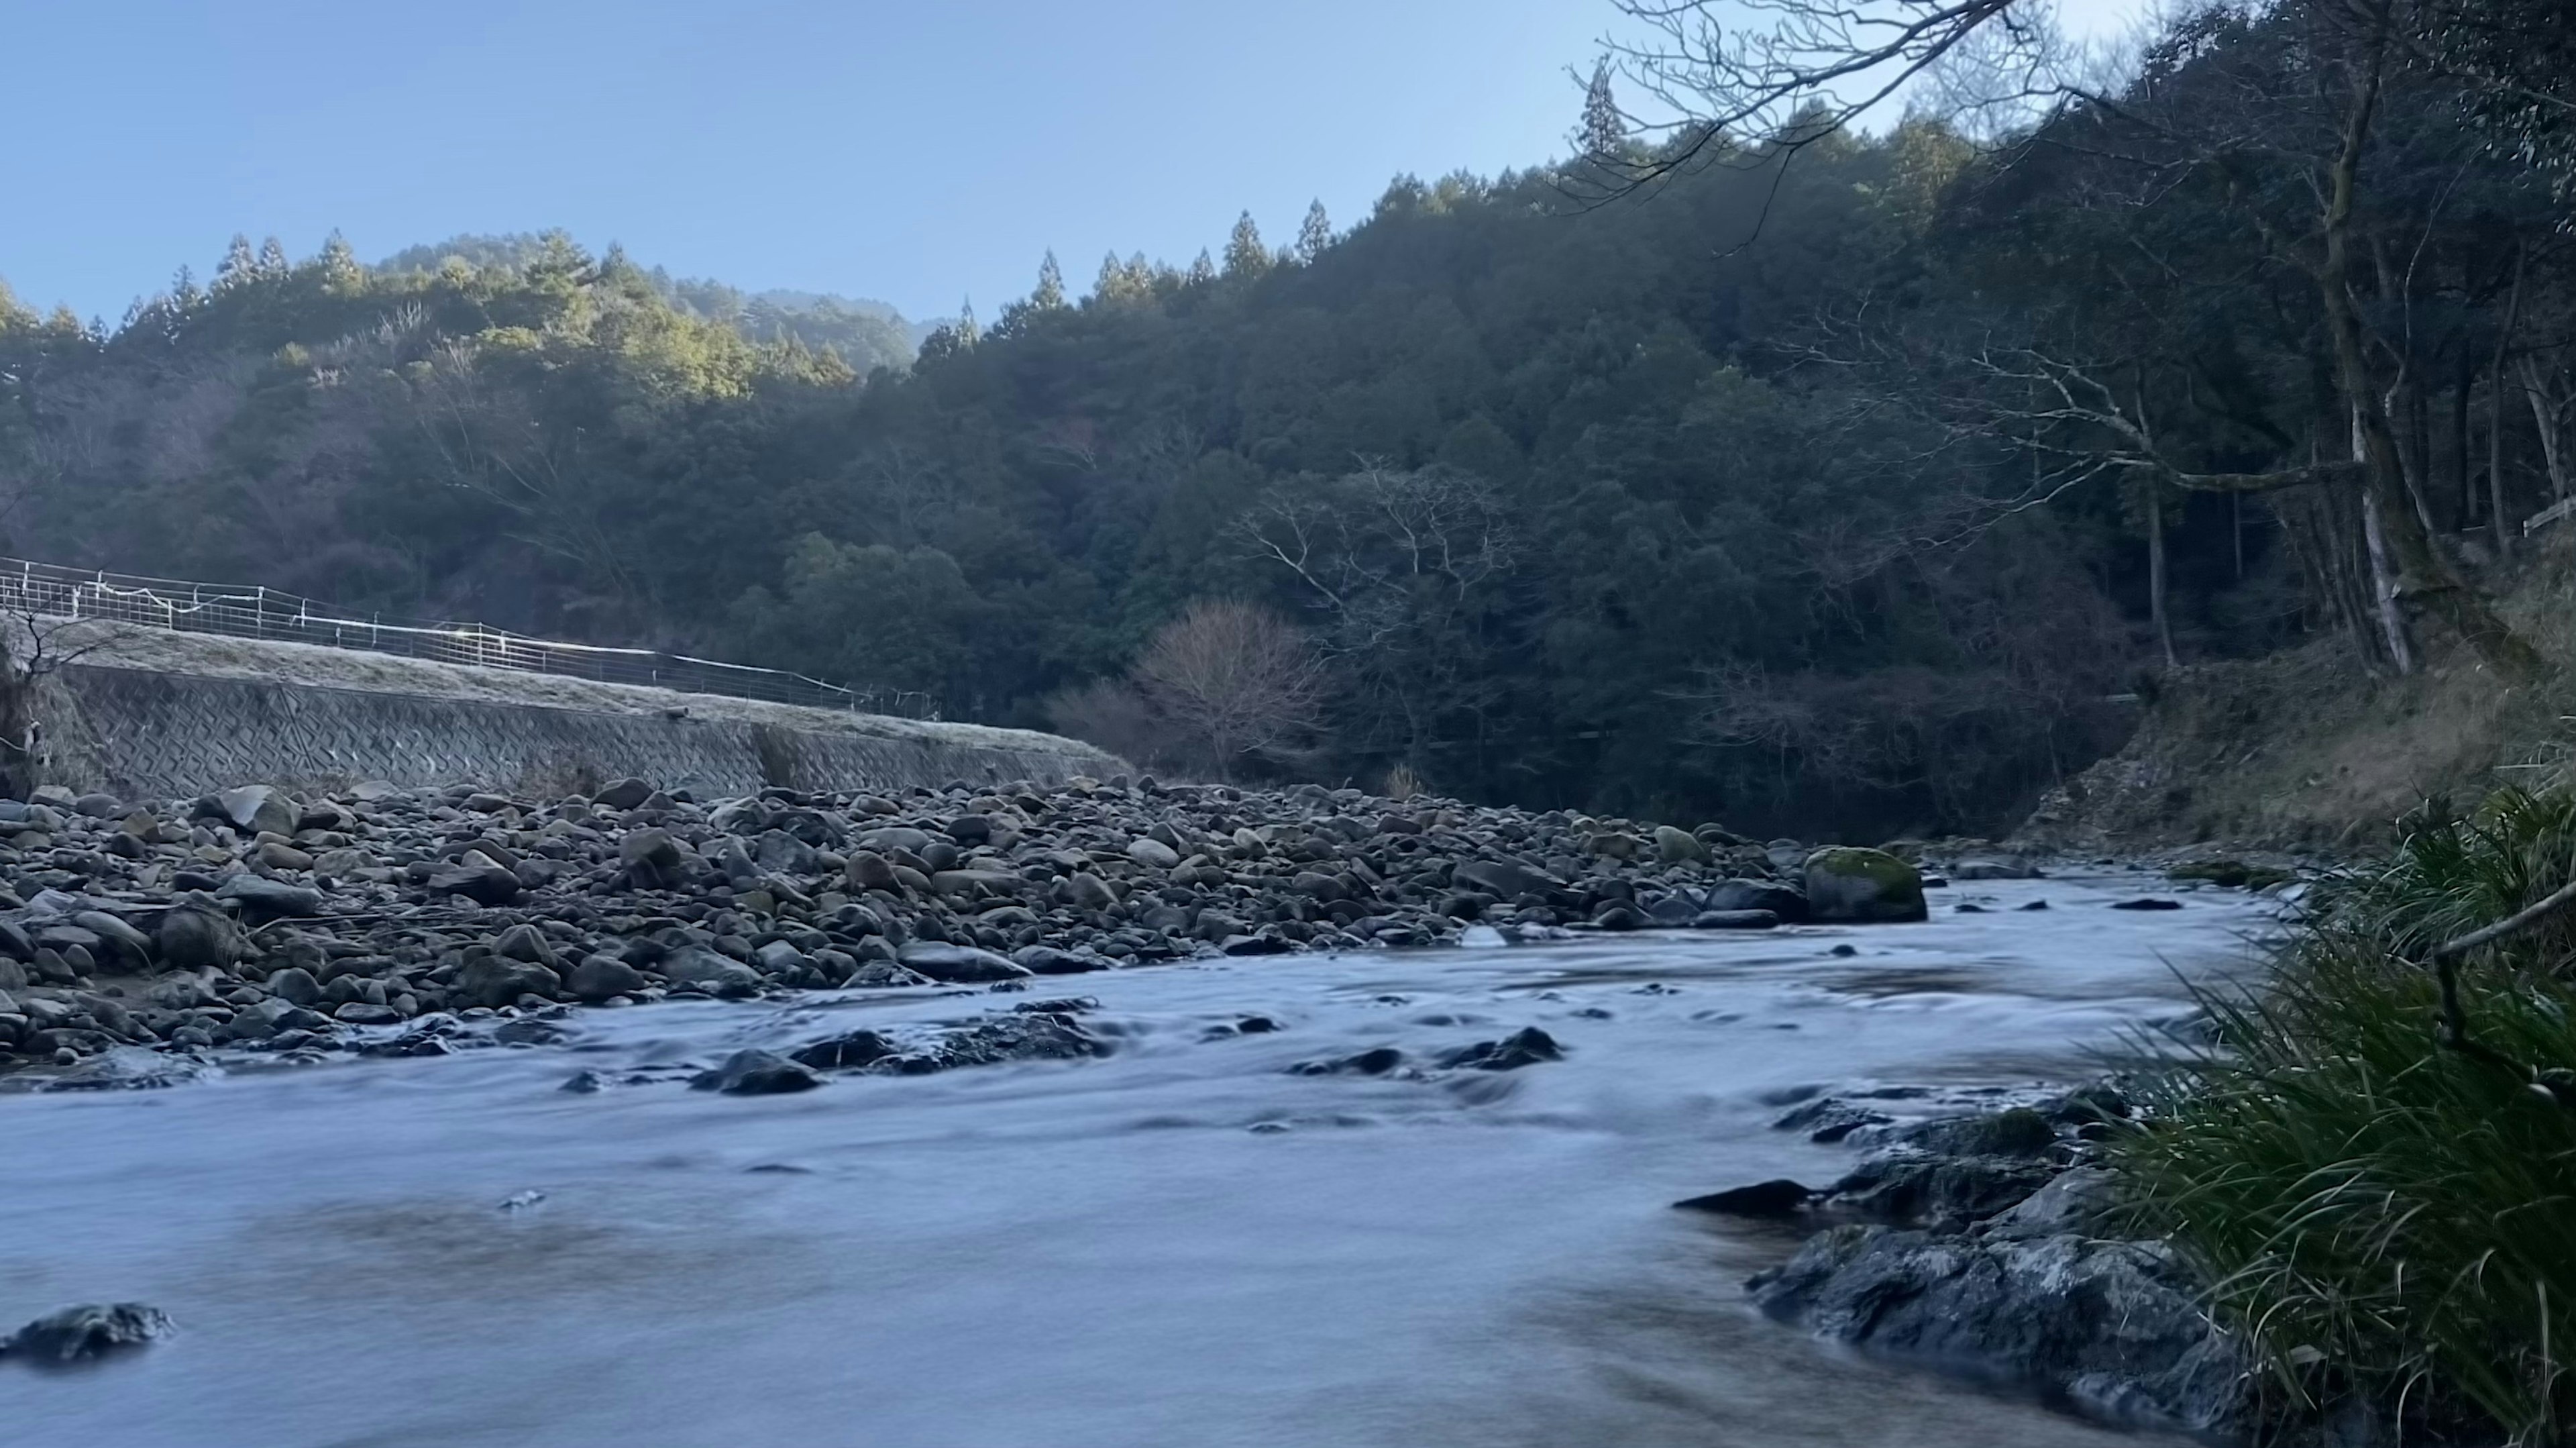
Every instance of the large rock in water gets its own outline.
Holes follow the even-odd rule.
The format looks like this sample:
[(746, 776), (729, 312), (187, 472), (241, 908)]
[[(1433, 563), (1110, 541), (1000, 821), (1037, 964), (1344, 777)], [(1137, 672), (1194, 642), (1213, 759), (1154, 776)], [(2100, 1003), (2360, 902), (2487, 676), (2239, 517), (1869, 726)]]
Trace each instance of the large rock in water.
[(786, 1094), (812, 1089), (824, 1084), (823, 1078), (806, 1065), (763, 1050), (749, 1048), (737, 1051), (716, 1067), (702, 1072), (691, 1079), (691, 1088), (737, 1095)]
[(1775, 1318), (1804, 1322), (1820, 1336), (1897, 1357), (1970, 1370), (2059, 1394), (2084, 1411), (2118, 1422), (2206, 1433), (2228, 1428), (2244, 1410), (2245, 1364), (2237, 1344), (2208, 1321), (2191, 1275), (2162, 1243), (2105, 1241), (2068, 1233), (2025, 1240), (1936, 1236), (1922, 1232), (1853, 1225), (1812, 1237), (1788, 1264), (1750, 1280), (1755, 1302)]
[(1805, 862), (1806, 897), (1812, 920), (1835, 922), (1905, 922), (1926, 920), (1928, 914), (1920, 874), (1913, 865), (1885, 851), (1855, 847), (1827, 847), (1813, 852)]
[(77, 1305), (29, 1323), (11, 1337), (0, 1340), (0, 1353), (53, 1363), (65, 1363), (99, 1355), (115, 1349), (139, 1345), (166, 1334), (173, 1324), (158, 1308), (139, 1303)]

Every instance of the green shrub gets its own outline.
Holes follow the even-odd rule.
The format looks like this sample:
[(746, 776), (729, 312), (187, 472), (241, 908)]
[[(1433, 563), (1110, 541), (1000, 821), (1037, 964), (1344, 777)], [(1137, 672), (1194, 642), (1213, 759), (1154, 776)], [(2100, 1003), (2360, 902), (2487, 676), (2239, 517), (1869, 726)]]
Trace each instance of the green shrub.
[(2440, 1045), (2438, 989), (2420, 962), (2433, 945), (2504, 917), (2564, 884), (2576, 846), (2576, 800), (2508, 792), (2465, 821), (2428, 813), (2408, 821), (2398, 855), (2383, 868), (2327, 883), (2267, 982), (2255, 992), (2205, 992), (2214, 1042), (2184, 1051), (2152, 1091), (2144, 1126), (2119, 1144), (2140, 1212), (2212, 1274), (2219, 1311), (2240, 1327), (2295, 1397), (2354, 1390), (2381, 1394), (2411, 1417), (2489, 1417), (2519, 1444), (2565, 1442), (2576, 1408), (2562, 1362), (2576, 1346), (2576, 1113), (2543, 1083), (2576, 1082), (2576, 994), (2558, 978), (2572, 923), (2561, 919), (2472, 955), (2462, 970), (2462, 1000), (2477, 1054)]

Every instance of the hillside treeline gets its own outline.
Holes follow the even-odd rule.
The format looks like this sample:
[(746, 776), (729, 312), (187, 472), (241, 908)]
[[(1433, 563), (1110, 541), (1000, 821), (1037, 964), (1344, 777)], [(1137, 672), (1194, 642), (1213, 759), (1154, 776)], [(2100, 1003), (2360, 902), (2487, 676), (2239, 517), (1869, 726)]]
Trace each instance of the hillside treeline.
[[(2455, 638), (2496, 653), (2477, 600), (2528, 517), (2565, 494), (2576, 387), (2576, 259), (2549, 176), (2454, 70), (2385, 61), (2356, 121), (2354, 50), (2307, 8), (2183, 19), (2116, 94), (2062, 105), (1998, 139), (1919, 117), (1884, 134), (1742, 137), (1668, 168), (1690, 137), (1627, 138), (1596, 106), (1579, 160), (1492, 178), (1398, 179), (1353, 226), (1312, 213), (1282, 247), (1246, 220), (1187, 268), (1111, 256), (1085, 292), (1048, 257), (1028, 298), (932, 333), (908, 369), (742, 318), (625, 259), (563, 238), (369, 269), (336, 242), (304, 261), (238, 244), (202, 288), (186, 277), (105, 329), (0, 296), (0, 450), (11, 551), (59, 562), (269, 585), (385, 612), (469, 616), (531, 632), (679, 647), (832, 677), (953, 718), (1074, 727), (1174, 767), (1378, 782), (1394, 769), (1466, 796), (1823, 830), (1988, 829), (2122, 737), (2139, 691), (2169, 664), (2345, 638), (2356, 669), (2416, 668)], [(1261, 645), (1300, 677), (1259, 696), (1283, 713), (1210, 759), (1167, 675), (1131, 676), (1163, 630), (1213, 601), (1244, 604), (1290, 631)]]

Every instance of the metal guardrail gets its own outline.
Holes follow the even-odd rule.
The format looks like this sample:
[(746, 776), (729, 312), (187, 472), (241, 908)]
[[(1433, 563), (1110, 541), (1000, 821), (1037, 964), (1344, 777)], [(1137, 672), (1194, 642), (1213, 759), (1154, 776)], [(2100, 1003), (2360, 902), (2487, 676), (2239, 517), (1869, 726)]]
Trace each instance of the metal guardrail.
[(291, 642), (481, 667), (856, 712), (934, 717), (930, 695), (908, 692), (856, 690), (789, 671), (756, 668), (659, 651), (540, 640), (474, 623), (353, 616), (328, 604), (260, 586), (216, 585), (73, 569), (24, 560), (0, 559), (0, 613), (31, 618), (108, 621), (162, 630)]

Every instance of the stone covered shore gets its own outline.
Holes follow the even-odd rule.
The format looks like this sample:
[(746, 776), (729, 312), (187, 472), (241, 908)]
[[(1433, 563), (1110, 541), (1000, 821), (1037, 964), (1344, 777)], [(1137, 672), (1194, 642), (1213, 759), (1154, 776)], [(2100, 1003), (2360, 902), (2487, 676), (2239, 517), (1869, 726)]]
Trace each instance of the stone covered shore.
[(562, 1007), (824, 988), (997, 983), (1188, 958), (1450, 943), (1471, 927), (1515, 935), (1650, 928), (1756, 929), (1805, 920), (1921, 919), (1925, 907), (1915, 867), (1884, 852), (1747, 840), (1711, 823), (1692, 828), (1304, 787), (1264, 791), (1122, 780), (913, 791), (901, 797), (768, 790), (753, 798), (702, 801), (628, 778), (589, 795), (537, 801), (463, 786), (422, 794), (375, 785), (308, 797), (257, 784), (190, 801), (140, 802), (54, 790), (0, 806), (0, 1066), (79, 1067), (122, 1046), (173, 1054), (336, 1049), (412, 1023), (411, 1044), (428, 1052), (455, 1020), (540, 1014)]

